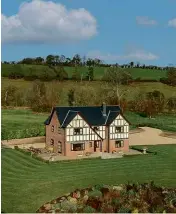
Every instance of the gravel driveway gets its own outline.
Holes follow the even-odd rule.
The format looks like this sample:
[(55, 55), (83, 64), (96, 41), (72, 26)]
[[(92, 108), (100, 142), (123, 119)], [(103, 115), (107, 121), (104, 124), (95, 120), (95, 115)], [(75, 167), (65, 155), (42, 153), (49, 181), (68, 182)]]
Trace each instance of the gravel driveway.
[(132, 145), (151, 145), (168, 144), (176, 144), (176, 137), (175, 139), (176, 134), (175, 132), (175, 136), (171, 137), (167, 137), (159, 136), (164, 133), (161, 130), (153, 128), (145, 127), (139, 127), (144, 130), (145, 131), (143, 131), (139, 133), (130, 134), (129, 137), (129, 144)]

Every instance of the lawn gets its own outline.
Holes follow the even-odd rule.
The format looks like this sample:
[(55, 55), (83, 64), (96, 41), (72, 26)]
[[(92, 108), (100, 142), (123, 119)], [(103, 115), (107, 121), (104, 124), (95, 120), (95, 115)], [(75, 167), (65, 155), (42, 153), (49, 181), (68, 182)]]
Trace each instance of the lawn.
[(101, 183), (108, 184), (117, 184), (124, 183), (128, 181), (135, 182), (147, 182), (153, 180), (157, 185), (161, 185), (169, 187), (176, 187), (176, 170), (175, 166), (176, 158), (176, 145), (161, 145), (159, 146), (148, 146), (149, 149), (159, 153), (156, 155), (148, 155), (144, 156), (142, 155), (130, 157), (125, 157), (121, 159), (115, 159), (103, 160), (99, 159), (72, 161), (56, 163), (51, 163), (49, 164), (41, 162), (19, 151), (10, 149), (2, 149), (2, 211), (12, 213), (12, 212), (21, 213), (19, 212), (27, 213), (34, 212), (44, 203), (64, 194), (74, 190), (77, 188), (82, 188)]
[(2, 139), (24, 138), (27, 137), (43, 136), (45, 134), (44, 123), (48, 115), (49, 114), (40, 114), (34, 113), (30, 110), (19, 110), (3, 109), (2, 112), (2, 135)]
[[(7, 139), (22, 138), (29, 137), (44, 136), (45, 133), (44, 122), (47, 118), (49, 114), (49, 113), (38, 114), (33, 112), (30, 110), (24, 110), (18, 109), (20, 110), (8, 109), (2, 109), (2, 139)], [(126, 117), (132, 124), (131, 128), (135, 128), (137, 126), (147, 126), (155, 128), (157, 128), (168, 131), (172, 131), (176, 132), (176, 115), (172, 114), (168, 114), (160, 115), (157, 116), (153, 119), (146, 118), (132, 112), (126, 112), (125, 115)]]

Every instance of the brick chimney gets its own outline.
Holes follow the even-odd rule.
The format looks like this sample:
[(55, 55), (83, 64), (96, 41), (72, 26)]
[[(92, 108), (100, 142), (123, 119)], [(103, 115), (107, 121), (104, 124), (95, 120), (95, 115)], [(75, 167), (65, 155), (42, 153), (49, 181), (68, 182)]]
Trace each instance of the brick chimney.
[(102, 110), (103, 116), (106, 116), (106, 105), (104, 101), (102, 105)]

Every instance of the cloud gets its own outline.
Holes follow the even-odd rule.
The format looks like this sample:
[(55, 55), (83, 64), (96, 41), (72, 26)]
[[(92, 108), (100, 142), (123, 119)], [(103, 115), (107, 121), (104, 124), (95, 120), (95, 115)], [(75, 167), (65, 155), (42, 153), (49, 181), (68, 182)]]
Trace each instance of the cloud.
[(16, 42), (18, 43), (22, 42), (39, 43), (56, 43), (71, 42), (90, 39), (92, 37), (97, 34), (97, 25), (95, 17), (89, 12), (83, 8), (75, 9), (68, 9), (63, 5), (59, 3), (55, 3), (51, 1), (34, 0), (31, 2), (24, 2), (19, 8), (19, 12), (16, 14), (8, 17), (2, 14), (1, 15), (2, 37), (2, 43), (12, 43)]
[(172, 27), (176, 27), (176, 18), (173, 19), (168, 21), (168, 26)]
[(155, 20), (153, 20), (146, 16), (137, 16), (136, 19), (137, 24), (142, 25), (157, 25), (157, 21)]
[(111, 61), (126, 60), (143, 61), (150, 61), (159, 59), (159, 56), (156, 55), (150, 52), (149, 52), (142, 50), (135, 50), (135, 51), (127, 53), (128, 54), (120, 55), (115, 55), (108, 53), (103, 53), (99, 51), (92, 51), (87, 54), (87, 57), (97, 58), (102, 60), (105, 61)]

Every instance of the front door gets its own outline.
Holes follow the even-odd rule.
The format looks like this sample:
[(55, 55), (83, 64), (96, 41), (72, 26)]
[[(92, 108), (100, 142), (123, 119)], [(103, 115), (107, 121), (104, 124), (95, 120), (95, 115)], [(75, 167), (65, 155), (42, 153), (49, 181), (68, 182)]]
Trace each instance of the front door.
[(94, 141), (94, 152), (96, 152), (97, 145), (97, 141)]
[(99, 149), (100, 147), (100, 151), (101, 150), (100, 146), (101, 148), (101, 142), (99, 141), (94, 141), (94, 152), (96, 152), (98, 147)]

